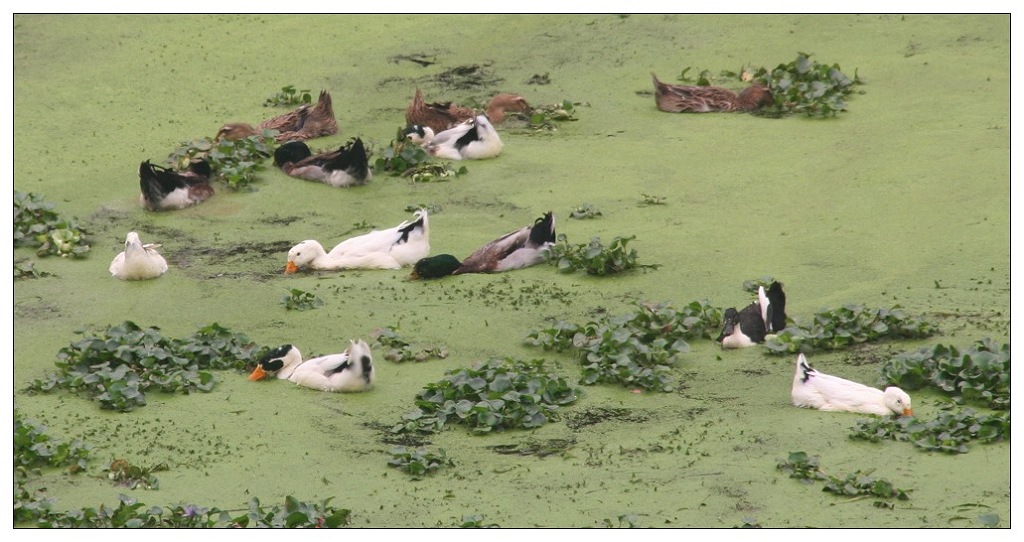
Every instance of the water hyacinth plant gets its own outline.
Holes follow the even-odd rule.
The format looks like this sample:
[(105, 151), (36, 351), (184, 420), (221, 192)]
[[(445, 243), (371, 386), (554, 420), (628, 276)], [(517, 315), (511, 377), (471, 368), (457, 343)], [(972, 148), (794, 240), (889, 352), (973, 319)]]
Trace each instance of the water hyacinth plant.
[(216, 324), (201, 328), (188, 339), (175, 339), (162, 336), (157, 327), (142, 328), (129, 320), (122, 324), (111, 326), (102, 333), (85, 337), (61, 349), (57, 355), (57, 372), (35, 380), (29, 386), (29, 391), (42, 392), (64, 390), (83, 394), (98, 402), (101, 408), (124, 412), (146, 405), (145, 393), (152, 391), (179, 393), (208, 392), (214, 388), (215, 379), (211, 371), (229, 369), (243, 370), (254, 364), (259, 348), (243, 334), (236, 334)]
[(281, 91), (266, 99), (264, 103), (264, 107), (288, 107), (305, 104), (312, 104), (312, 99), (311, 90), (307, 89), (297, 90), (294, 85), (288, 85), (281, 88)]
[(46, 201), (39, 194), (14, 191), (14, 247), (37, 247), (37, 255), (41, 257), (51, 255), (75, 258), (86, 256), (90, 248), (86, 241), (86, 230), (77, 224), (75, 220), (64, 217), (54, 211), (55, 204)]
[(875, 342), (892, 339), (918, 339), (928, 337), (939, 331), (929, 322), (909, 316), (899, 307), (873, 309), (850, 304), (832, 309), (823, 309), (815, 313), (808, 324), (798, 320), (777, 334), (767, 338), (765, 345), (769, 353), (777, 354), (808, 353), (818, 350), (832, 350), (846, 348), (860, 343)]
[(570, 350), (578, 356), (584, 369), (580, 384), (616, 383), (626, 387), (658, 391), (673, 391), (670, 370), (680, 362), (680, 356), (690, 350), (687, 340), (702, 338), (713, 339), (722, 325), (722, 310), (709, 305), (706, 301), (695, 301), (678, 309), (668, 303), (654, 304), (639, 304), (634, 312), (616, 316), (610, 316), (582, 325), (556, 320), (549, 327), (535, 330), (529, 333), (526, 339), (527, 344), (558, 351)]
[(233, 189), (251, 189), (257, 173), (265, 169), (265, 161), (273, 154), (276, 147), (275, 137), (277, 130), (263, 130), (261, 134), (252, 135), (234, 140), (215, 140), (209, 137), (205, 137), (182, 143), (178, 148), (171, 152), (166, 161), (175, 170), (186, 170), (191, 162), (200, 159), (205, 159), (209, 164), (213, 174), (211, 180), (220, 180)]
[(413, 432), (430, 433), (439, 431), (449, 424), (466, 425), (477, 435), (498, 431), (536, 428), (560, 417), (559, 408), (573, 403), (579, 398), (579, 390), (569, 385), (564, 378), (548, 372), (542, 359), (525, 361), (508, 358), (500, 359), (493, 358), (480, 363), (473, 367), (449, 371), (442, 380), (426, 385), (416, 398), (416, 409), (404, 415), (401, 423), (392, 428), (393, 433)]
[(901, 354), (886, 362), (881, 371), (881, 381), (910, 390), (931, 387), (938, 389), (947, 394), (957, 403), (973, 402), (995, 409), (1010, 409), (1010, 351), (1008, 342), (1000, 345), (986, 337), (961, 350), (954, 346), (940, 344)]
[(1010, 418), (1008, 412), (999, 412), (991, 414), (980, 414), (969, 408), (954, 411), (942, 411), (933, 420), (925, 421), (915, 417), (859, 419), (850, 436), (851, 439), (879, 442), (889, 440), (910, 442), (922, 451), (934, 451), (960, 454), (969, 452), (968, 443), (978, 441), (985, 444), (1007, 440), (1010, 436)]
[(866, 471), (858, 470), (842, 478), (829, 475), (821, 470), (818, 457), (810, 455), (804, 452), (791, 452), (786, 460), (780, 460), (777, 465), (777, 469), (788, 474), (790, 478), (796, 479), (807, 484), (817, 481), (825, 481), (823, 491), (840, 496), (855, 497), (865, 496), (886, 499), (909, 500), (909, 495), (907, 490), (897, 488), (888, 480), (870, 477), (874, 469)]
[(588, 244), (569, 244), (564, 234), (559, 234), (556, 243), (547, 249), (549, 257), (548, 262), (557, 267), (560, 272), (570, 273), (581, 269), (590, 275), (603, 276), (617, 274), (636, 268), (647, 269), (656, 269), (658, 264), (638, 264), (636, 249), (627, 249), (627, 244), (637, 236), (621, 237), (615, 237), (608, 246), (602, 244), (600, 238), (594, 236)]

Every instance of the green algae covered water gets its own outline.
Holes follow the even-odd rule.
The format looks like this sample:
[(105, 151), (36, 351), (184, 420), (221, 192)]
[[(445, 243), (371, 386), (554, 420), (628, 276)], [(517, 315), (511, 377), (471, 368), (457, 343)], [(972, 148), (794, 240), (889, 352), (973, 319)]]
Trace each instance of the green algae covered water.
[[(926, 341), (892, 342), (810, 356), (817, 369), (874, 384), (881, 361), (936, 342), (966, 346), (983, 337), (1009, 341), (1009, 16), (226, 16), (43, 16), (14, 17), (15, 190), (40, 194), (90, 229), (93, 250), (85, 260), (38, 259), (26, 248), (13, 253), (55, 276), (14, 282), (14, 405), (24, 416), (43, 422), (56, 438), (81, 439), (95, 447), (89, 472), (75, 475), (50, 470), (34, 482), (63, 509), (116, 504), (119, 492), (153, 505), (188, 503), (242, 510), (253, 496), (265, 504), (333, 497), (359, 527), (448, 527), (474, 514), (503, 527), (597, 527), (629, 523), (652, 527), (977, 527), (980, 514), (996, 514), (1010, 526), (1010, 445), (973, 443), (967, 455), (923, 453), (908, 443), (869, 443), (848, 438), (859, 415), (797, 409), (788, 402), (794, 360), (758, 348), (723, 352), (716, 343), (695, 340), (676, 372), (676, 392), (637, 394), (616, 386), (589, 386), (561, 420), (535, 430), (473, 436), (457, 427), (430, 438), (430, 448), (443, 448), (456, 465), (418, 482), (387, 466), (385, 431), (412, 408), (415, 393), (447, 372), (492, 357), (542, 358), (572, 380), (581, 374), (576, 359), (523, 345), (524, 336), (553, 317), (583, 323), (601, 311), (624, 314), (639, 301), (684, 303), (705, 299), (720, 308), (745, 304), (743, 281), (769, 275), (785, 282), (791, 318), (850, 303), (880, 308), (897, 305), (940, 326), (944, 333)], [(575, 101), (577, 121), (560, 123), (556, 132), (503, 131), (504, 153), (494, 160), (466, 164), (469, 173), (448, 182), (419, 184), (379, 174), (367, 187), (336, 189), (265, 170), (251, 193), (219, 186), (212, 200), (180, 212), (153, 214), (139, 208), (137, 165), (148, 158), (159, 164), (181, 141), (214, 134), (225, 121), (255, 122), (278, 112), (260, 105), (284, 85), (331, 91), (341, 132), (312, 144), (325, 149), (358, 135), (379, 150), (393, 138), (416, 87), (430, 100), (481, 101), (497, 91), (520, 93), (535, 105)], [(123, 415), (101, 410), (86, 398), (22, 392), (27, 383), (52, 371), (56, 353), (83, 329), (98, 331), (127, 319), (180, 338), (213, 321), (269, 346), (291, 341), (308, 354), (333, 352), (383, 326), (396, 326), (407, 341), (446, 346), (448, 359), (398, 364), (377, 357), (378, 385), (369, 394), (326, 394), (224, 372), (212, 393), (149, 397), (147, 406)], [(659, 269), (600, 279), (541, 266), (502, 275), (463, 276), (425, 283), (404, 281), (408, 270), (282, 275), (288, 246), (312, 237), (331, 247), (356, 226), (392, 227), (419, 205), (433, 206), (431, 252), (463, 255), (551, 209), (571, 243), (633, 235), (640, 260)], [(655, 109), (650, 72), (671, 83), (684, 68), (719, 70), (789, 63), (801, 50), (866, 81), (839, 117), (768, 119), (744, 114), (670, 115)], [(869, 498), (848, 502), (786, 477), (775, 465), (795, 450), (817, 455), (830, 475), (869, 470), (910, 492), (911, 499), (879, 508)], [(171, 269), (158, 280), (130, 284), (111, 278), (106, 268), (130, 230), (161, 245)], [(103, 469), (119, 457), (138, 465), (167, 464), (153, 492), (112, 486)], [(438, 73), (467, 65), (483, 73), (480, 86), (458, 89), (439, 84)], [(326, 305), (311, 311), (286, 311), (280, 301), (290, 287), (314, 292)], [(932, 418), (944, 403), (936, 392), (914, 392), (915, 415)], [(597, 220), (570, 220), (568, 212), (586, 201), (603, 211)], [(559, 454), (498, 454), (555, 444)], [(427, 67), (404, 59), (416, 54), (437, 62)], [(645, 205), (645, 195), (663, 198), (664, 205)]]

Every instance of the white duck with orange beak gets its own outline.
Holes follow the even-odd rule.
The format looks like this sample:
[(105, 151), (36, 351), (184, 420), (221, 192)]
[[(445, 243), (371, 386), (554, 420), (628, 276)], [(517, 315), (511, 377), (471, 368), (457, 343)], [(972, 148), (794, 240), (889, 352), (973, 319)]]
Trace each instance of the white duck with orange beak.
[(884, 391), (838, 377), (820, 373), (809, 365), (803, 353), (799, 353), (797, 360), (791, 395), (793, 404), (799, 407), (814, 408), (825, 411), (841, 411), (862, 413), (866, 414), (912, 416), (911, 397), (898, 387), (887, 387)]
[(348, 349), (341, 353), (322, 356), (303, 361), (299, 349), (293, 345), (287, 344), (270, 351), (258, 362), (257, 366), (248, 378), (253, 381), (260, 380), (270, 375), (275, 375), (279, 379), (287, 379), (299, 385), (313, 389), (331, 392), (357, 392), (371, 389), (375, 381), (375, 370), (373, 366), (371, 350), (367, 343), (361, 339), (351, 341)]

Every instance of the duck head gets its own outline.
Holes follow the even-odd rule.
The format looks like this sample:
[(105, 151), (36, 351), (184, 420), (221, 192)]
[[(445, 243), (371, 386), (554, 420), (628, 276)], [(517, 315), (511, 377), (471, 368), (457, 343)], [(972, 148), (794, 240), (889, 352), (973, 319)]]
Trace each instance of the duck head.
[(532, 109), (522, 96), (505, 93), (499, 93), (492, 97), (487, 108), (487, 115), (490, 120), (495, 123), (500, 123), (504, 119), (506, 111), (519, 112), (527, 112)]
[(371, 350), (368, 344), (363, 339), (357, 340), (350, 340), (350, 345), (346, 352), (348, 355), (349, 362), (367, 385), (372, 385), (375, 379), (375, 370), (373, 366)]
[(461, 266), (461, 262), (455, 257), (449, 254), (443, 254), (420, 259), (414, 266), (413, 270), (409, 277), (410, 280), (426, 279), (435, 279), (451, 275)]
[(284, 274), (291, 274), (299, 271), (302, 267), (307, 265), (315, 259), (319, 253), (323, 252), (323, 248), (314, 240), (305, 240), (289, 250)]
[(910, 396), (901, 389), (897, 387), (887, 387), (883, 393), (883, 402), (885, 406), (899, 416), (912, 416), (912, 406)]
[(770, 105), (774, 103), (774, 98), (767, 86), (760, 85), (752, 85), (739, 93), (738, 100), (739, 109), (744, 110), (749, 110), (758, 109), (762, 107)]
[(284, 379), (288, 378), (297, 366), (302, 363), (301, 353), (298, 348), (290, 344), (286, 344), (271, 350), (267, 353), (258, 361), (257, 365), (248, 378), (251, 381), (258, 381), (270, 375), (275, 375), (280, 379)]
[(723, 330), (720, 335), (716, 340), (716, 341), (720, 343), (727, 337), (733, 334), (738, 323), (739, 315), (738, 311), (734, 308), (727, 308), (723, 315)]
[(402, 131), (402, 137), (420, 146), (426, 146), (432, 141), (435, 135), (433, 129), (428, 126), (418, 125), (414, 124), (407, 127)]
[(215, 141), (225, 140), (232, 141), (255, 135), (259, 133), (254, 127), (246, 123), (227, 123), (220, 128), (215, 137)]

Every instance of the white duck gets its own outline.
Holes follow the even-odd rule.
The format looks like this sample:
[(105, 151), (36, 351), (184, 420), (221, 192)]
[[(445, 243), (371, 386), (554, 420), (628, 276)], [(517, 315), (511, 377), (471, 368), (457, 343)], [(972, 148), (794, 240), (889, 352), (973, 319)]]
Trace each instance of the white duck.
[(128, 232), (125, 242), (125, 250), (117, 255), (110, 264), (109, 271), (113, 276), (123, 280), (140, 280), (157, 278), (167, 271), (168, 267), (166, 260), (156, 251), (160, 244), (142, 244), (137, 232)]
[(793, 404), (799, 407), (814, 408), (826, 411), (843, 411), (882, 415), (896, 414), (903, 416), (912, 416), (911, 397), (898, 387), (887, 387), (884, 391), (834, 376), (821, 373), (810, 367), (803, 353), (797, 357), (795, 374), (791, 393)]
[(422, 135), (417, 132), (411, 139), (425, 146), (426, 152), (432, 156), (454, 160), (491, 158), (499, 155), (503, 148), (503, 144), (495, 129), (486, 116), (478, 115), (470, 122), (461, 124), (432, 136), (432, 130), (424, 127)]
[(355, 341), (350, 341), (350, 346), (345, 352), (312, 358), (303, 362), (298, 348), (290, 344), (283, 345), (271, 351), (263, 357), (248, 378), (253, 381), (260, 380), (274, 373), (278, 379), (286, 379), (305, 387), (328, 392), (355, 392), (364, 391), (371, 388), (375, 381), (375, 375), (370, 348), (364, 340)]
[(428, 212), (422, 209), (415, 212), (416, 218), (412, 221), (404, 221), (397, 226), (386, 230), (374, 230), (367, 234), (348, 239), (338, 244), (328, 253), (318, 241), (306, 240), (293, 247), (288, 253), (285, 274), (293, 273), (305, 267), (321, 270), (364, 269), (395, 269), (411, 265), (430, 254)]

